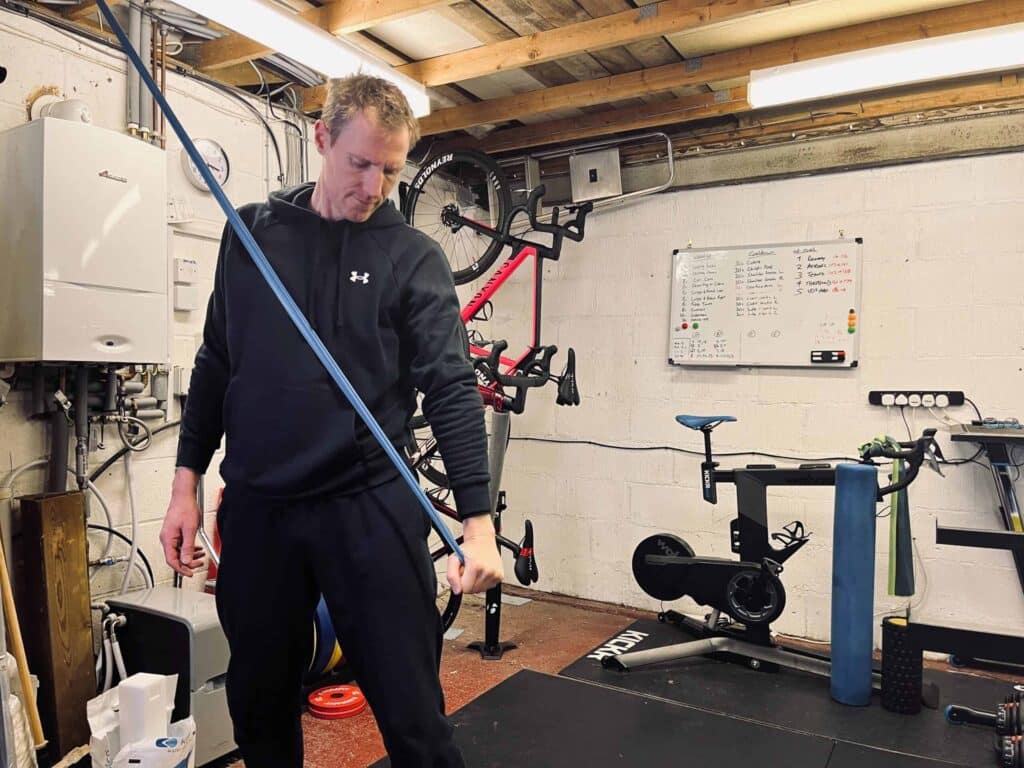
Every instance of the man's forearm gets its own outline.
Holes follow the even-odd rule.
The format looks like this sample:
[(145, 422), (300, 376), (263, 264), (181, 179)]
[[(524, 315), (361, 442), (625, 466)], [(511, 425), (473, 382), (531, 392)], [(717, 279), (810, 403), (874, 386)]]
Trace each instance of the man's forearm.
[(494, 538), (496, 532), (491, 514), (482, 514), (467, 518), (462, 522), (464, 539), (468, 541), (475, 538), (486, 537)]
[(188, 467), (180, 466), (175, 469), (174, 478), (172, 482), (172, 497), (195, 497), (197, 492), (200, 475), (197, 471)]

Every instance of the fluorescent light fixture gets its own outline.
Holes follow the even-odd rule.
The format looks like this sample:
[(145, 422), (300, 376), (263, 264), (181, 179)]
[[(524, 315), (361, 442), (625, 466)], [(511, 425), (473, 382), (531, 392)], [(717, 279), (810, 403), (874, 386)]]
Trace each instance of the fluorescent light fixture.
[(415, 115), (419, 117), (430, 113), (429, 101), (424, 85), (395, 71), (390, 65), (267, 0), (173, 0), (180, 5), (329, 77), (339, 77), (359, 72), (381, 77), (395, 83), (406, 97)]
[(1024, 68), (1024, 23), (1009, 25), (878, 47), (769, 68), (751, 71), (747, 99), (753, 108), (764, 107), (976, 74)]

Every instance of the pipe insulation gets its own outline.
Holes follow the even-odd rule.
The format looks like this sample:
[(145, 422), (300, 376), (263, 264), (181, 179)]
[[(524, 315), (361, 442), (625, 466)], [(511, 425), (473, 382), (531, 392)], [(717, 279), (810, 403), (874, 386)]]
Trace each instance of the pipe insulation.
[[(139, 118), (140, 132), (146, 140), (152, 131), (153, 98), (140, 77), (138, 82), (139, 98)], [(141, 21), (140, 54), (142, 60), (148, 67), (152, 60), (152, 39), (153, 29), (152, 20), (148, 13), (142, 13)]]
[(202, 158), (177, 116), (148, 74), (134, 47), (112, 13), (107, 0), (97, 0), (97, 6), (160, 107), (227, 218), (235, 234), (246, 249), (254, 263), (297, 329), (391, 461), (454, 555), (464, 564), (465, 556), (444, 520), (433, 506), (406, 462), (391, 442), (290, 295), (250, 232), (241, 220), (232, 204)]
[(88, 418), (88, 401), (89, 369), (81, 364), (76, 370), (75, 397), (73, 404), (76, 442), (76, 476), (79, 488), (84, 491), (88, 478), (89, 423)]
[(58, 408), (50, 414), (51, 430), (51, 438), (50, 459), (47, 473), (46, 490), (51, 493), (66, 491), (67, 486), (67, 478), (69, 443), (69, 426), (67, 417), (64, 411)]
[[(141, 81), (138, 70), (133, 66), (129, 66), (127, 76), (127, 122), (129, 131), (137, 130), (139, 126), (140, 94)], [(141, 35), (142, 21), (141, 7), (134, 3), (129, 3), (129, 38), (133, 47), (138, 47)]]

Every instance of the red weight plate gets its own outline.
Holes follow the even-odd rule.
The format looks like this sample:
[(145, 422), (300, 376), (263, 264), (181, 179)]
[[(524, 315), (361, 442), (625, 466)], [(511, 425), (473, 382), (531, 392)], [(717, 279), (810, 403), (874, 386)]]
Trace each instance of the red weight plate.
[(367, 706), (366, 699), (358, 687), (349, 685), (337, 685), (321, 688), (311, 693), (308, 698), (311, 713), (318, 717), (325, 717), (330, 719), (348, 717), (362, 712)]

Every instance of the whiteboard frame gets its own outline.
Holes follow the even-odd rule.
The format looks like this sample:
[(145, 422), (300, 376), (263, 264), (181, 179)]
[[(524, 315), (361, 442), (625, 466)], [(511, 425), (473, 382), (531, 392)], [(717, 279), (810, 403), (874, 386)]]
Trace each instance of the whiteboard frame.
[[(862, 315), (863, 237), (857, 236), (825, 240), (748, 244), (730, 246), (692, 247), (673, 249), (671, 254), (669, 322), (667, 344), (669, 365), (690, 368), (718, 368), (730, 370), (749, 367), (824, 370), (851, 370), (857, 368), (859, 364), (861, 330), (863, 326)], [(856, 307), (857, 327), (851, 347), (851, 359), (841, 364), (815, 363), (810, 362), (789, 364), (741, 361), (733, 362), (711, 361), (675, 361), (672, 357), (672, 326), (671, 319), (674, 308), (675, 284), (674, 259), (679, 254), (714, 253), (749, 250), (786, 248), (806, 246), (833, 245), (839, 244), (855, 245), (857, 254), (855, 268), (856, 272), (852, 306)]]

